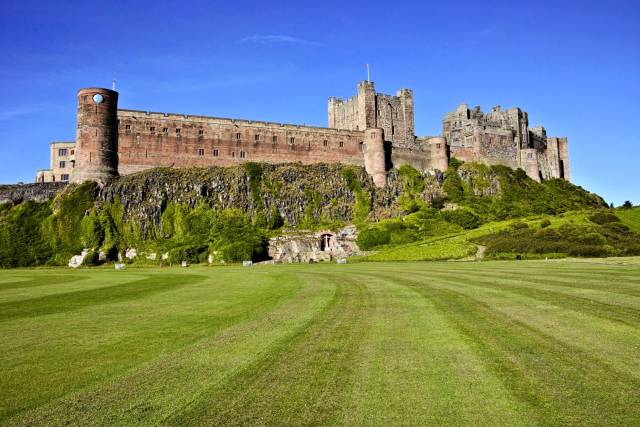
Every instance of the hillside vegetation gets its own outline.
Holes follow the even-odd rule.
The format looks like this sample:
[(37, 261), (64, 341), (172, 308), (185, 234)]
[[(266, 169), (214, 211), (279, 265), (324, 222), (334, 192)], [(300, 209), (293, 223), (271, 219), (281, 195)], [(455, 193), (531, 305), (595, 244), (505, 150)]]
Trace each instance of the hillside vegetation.
[[(48, 203), (25, 202), (15, 205), (5, 204), (0, 207), (0, 267), (66, 264), (70, 257), (85, 248), (92, 250), (84, 262), (97, 265), (100, 251), (109, 262), (115, 260), (129, 248), (154, 255), (155, 259), (138, 258), (147, 263), (204, 262), (211, 256), (215, 262), (235, 262), (247, 259), (260, 260), (265, 258), (268, 238), (290, 228), (307, 229), (336, 228), (354, 222), (360, 230), (358, 243), (363, 250), (380, 252), (365, 259), (415, 260), (461, 258), (473, 256), (479, 243), (488, 247), (488, 254), (524, 252), (545, 253), (550, 252), (584, 256), (627, 255), (636, 253), (635, 220), (631, 212), (619, 222), (560, 228), (543, 236), (534, 229), (506, 230), (499, 236), (467, 236), (469, 230), (478, 230), (490, 224), (541, 215), (553, 217), (567, 212), (606, 209), (606, 204), (600, 197), (562, 180), (550, 180), (538, 183), (528, 178), (522, 170), (476, 164), (461, 164), (454, 159), (446, 174), (423, 174), (408, 166), (390, 172), (387, 187), (377, 189), (362, 168), (336, 164), (296, 165), (245, 164), (229, 168), (155, 169), (118, 178), (101, 189), (90, 183), (69, 186)], [(515, 242), (523, 239), (538, 246), (518, 246)], [(167, 254), (169, 259), (160, 261), (160, 254)], [(443, 236), (451, 238), (430, 241)]]

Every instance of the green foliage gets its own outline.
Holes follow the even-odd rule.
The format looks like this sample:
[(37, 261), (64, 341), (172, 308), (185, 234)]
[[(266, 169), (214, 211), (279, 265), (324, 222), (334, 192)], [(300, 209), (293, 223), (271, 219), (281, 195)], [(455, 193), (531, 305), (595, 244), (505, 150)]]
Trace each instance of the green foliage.
[(605, 222), (601, 225), (582, 225), (570, 223), (565, 223), (556, 228), (546, 227), (535, 230), (529, 227), (513, 226), (521, 222), (516, 222), (509, 228), (498, 232), (474, 239), (478, 243), (487, 246), (487, 254), (492, 255), (508, 253), (537, 254), (561, 253), (572, 256), (591, 257), (633, 255), (640, 252), (640, 235), (632, 232), (625, 226), (618, 222)]
[(448, 199), (453, 202), (461, 202), (464, 198), (464, 190), (461, 178), (458, 174), (457, 168), (449, 168), (445, 174), (445, 177), (443, 185), (443, 189), (446, 194)]
[(50, 263), (53, 252), (49, 241), (44, 238), (41, 232), (41, 225), (51, 213), (50, 204), (28, 201), (15, 206), (4, 204), (0, 224), (0, 268), (35, 266), (44, 265)]
[(94, 250), (90, 250), (86, 255), (83, 261), (82, 265), (87, 266), (96, 266), (100, 264), (99, 257), (99, 252)]
[(360, 232), (356, 242), (359, 248), (363, 250), (370, 250), (376, 247), (388, 244), (391, 239), (391, 232), (388, 230), (383, 230), (375, 228), (370, 228), (372, 229), (367, 229)]
[(169, 256), (168, 261), (173, 264), (180, 264), (185, 261), (191, 264), (194, 263), (202, 262), (203, 254), (205, 259), (208, 255), (208, 246), (202, 245), (182, 245), (171, 249), (169, 252)]
[(422, 199), (421, 194), (425, 189), (425, 181), (421, 173), (413, 167), (409, 165), (404, 165), (399, 168), (398, 172), (401, 179), (403, 191), (399, 197), (398, 202), (403, 211), (410, 213), (415, 212), (426, 206), (426, 202)]
[(449, 160), (449, 167), (452, 169), (456, 170), (463, 164), (461, 161), (456, 158), (452, 156)]
[(604, 211), (599, 211), (589, 216), (589, 220), (597, 224), (601, 225), (607, 223), (616, 222), (620, 222), (620, 219), (614, 214), (610, 212)]
[(545, 228), (551, 225), (551, 223), (549, 219), (545, 218), (540, 222), (540, 226), (541, 228)]
[(274, 206), (271, 210), (267, 224), (268, 229), (273, 230), (279, 229), (279, 228), (283, 227), (285, 223), (277, 207)]
[(372, 208), (372, 200), (371, 195), (363, 190), (359, 181), (353, 168), (348, 167), (343, 169), (342, 170), (342, 177), (346, 182), (349, 189), (354, 193), (355, 199), (355, 203), (352, 210), (352, 220), (356, 223), (362, 223), (366, 221)]
[(65, 264), (69, 258), (83, 249), (83, 245), (81, 241), (82, 231), (82, 222), (85, 215), (93, 206), (93, 198), (97, 184), (89, 182), (78, 185), (70, 185), (54, 199), (54, 213), (42, 222), (42, 228), (43, 238), (51, 244), (56, 264)]
[(251, 162), (245, 162), (243, 166), (249, 178), (249, 188), (254, 206), (262, 208), (261, 188), (263, 172), (261, 163)]
[(623, 209), (632, 209), (633, 207), (633, 206), (632, 202), (627, 200), (628, 201), (625, 201), (621, 207)]
[(458, 225), (464, 229), (470, 229), (477, 228), (481, 224), (481, 220), (479, 216), (469, 209), (462, 208), (460, 209), (442, 211), (442, 215), (445, 220), (450, 223)]

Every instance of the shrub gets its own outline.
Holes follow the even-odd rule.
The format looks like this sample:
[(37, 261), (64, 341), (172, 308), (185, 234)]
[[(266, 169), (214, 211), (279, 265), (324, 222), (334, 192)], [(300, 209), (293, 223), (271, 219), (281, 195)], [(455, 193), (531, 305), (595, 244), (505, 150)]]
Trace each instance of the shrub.
[(528, 228), (528, 224), (522, 221), (514, 221), (514, 222), (510, 224), (510, 227), (515, 230), (525, 229)]
[(99, 260), (99, 254), (97, 251), (91, 250), (86, 255), (84, 259), (82, 265), (87, 266), (95, 266), (99, 265), (100, 261)]
[(600, 225), (608, 223), (620, 222), (620, 219), (614, 214), (610, 212), (603, 211), (599, 211), (589, 216), (589, 220)]
[(221, 248), (222, 254), (223, 259), (227, 262), (241, 262), (247, 260), (253, 260), (253, 255), (254, 249), (252, 244), (248, 242), (244, 242), (239, 242), (231, 243)]
[(183, 261), (187, 261), (189, 263), (195, 263), (199, 262), (199, 258), (201, 254), (208, 252), (208, 247), (201, 245), (185, 245), (174, 248), (169, 251), (169, 263), (179, 264)]
[(541, 221), (540, 226), (541, 228), (545, 228), (551, 225), (551, 221), (550, 220), (545, 218)]
[(464, 229), (470, 229), (477, 228), (481, 223), (481, 218), (472, 211), (467, 209), (458, 209), (440, 212), (446, 221), (460, 226)]
[(384, 245), (389, 243), (391, 239), (391, 233), (387, 230), (382, 230), (374, 228), (370, 228), (372, 229), (363, 230), (359, 233), (356, 242), (359, 248), (363, 250), (370, 250), (378, 246)]

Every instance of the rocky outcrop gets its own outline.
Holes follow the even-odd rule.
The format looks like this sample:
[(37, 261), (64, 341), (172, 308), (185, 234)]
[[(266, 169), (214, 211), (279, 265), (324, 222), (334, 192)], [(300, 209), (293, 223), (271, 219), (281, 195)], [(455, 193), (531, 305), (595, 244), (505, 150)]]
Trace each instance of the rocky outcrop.
[(260, 212), (270, 215), (276, 209), (289, 225), (299, 225), (306, 215), (316, 219), (323, 218), (333, 220), (350, 221), (356, 197), (342, 174), (346, 167), (354, 170), (360, 187), (371, 199), (371, 218), (378, 218), (391, 216), (398, 213), (397, 199), (402, 190), (397, 174), (391, 173), (386, 188), (376, 188), (364, 169), (337, 164), (316, 164), (312, 165), (290, 164), (275, 165), (262, 163), (260, 177), (250, 177), (245, 166), (180, 169), (159, 168), (117, 178), (99, 189), (96, 201), (100, 203), (121, 203), (127, 218), (139, 219), (142, 225), (151, 223), (159, 224), (162, 213), (169, 203), (187, 204), (192, 207), (199, 203), (203, 203), (214, 209), (236, 208), (253, 216)]
[(315, 232), (297, 232), (283, 235), (272, 238), (269, 242), (269, 256), (275, 263), (291, 263), (300, 262), (304, 263), (317, 262), (327, 262), (336, 260), (342, 260), (361, 253), (356, 243), (357, 231), (354, 226), (348, 226), (337, 232), (326, 230)]
[(16, 184), (10, 185), (0, 185), (0, 204), (9, 202), (15, 204), (25, 201), (45, 202), (51, 199), (61, 190), (67, 186), (67, 183), (59, 182), (51, 182), (47, 183)]

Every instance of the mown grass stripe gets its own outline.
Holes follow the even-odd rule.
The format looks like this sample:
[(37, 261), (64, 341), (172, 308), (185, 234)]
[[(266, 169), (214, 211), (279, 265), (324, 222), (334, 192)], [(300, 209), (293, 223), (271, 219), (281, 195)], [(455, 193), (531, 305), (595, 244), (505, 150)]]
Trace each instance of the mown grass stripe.
[[(609, 320), (617, 321), (634, 327), (640, 325), (640, 310), (632, 307), (602, 302), (594, 299), (567, 293), (507, 283), (506, 281), (499, 278), (494, 278), (491, 280), (480, 279), (470, 273), (452, 272), (432, 272), (428, 275), (433, 278), (448, 279), (454, 279), (459, 276), (470, 279), (474, 286), (479, 286), (493, 289), (497, 291), (506, 291), (540, 300), (563, 307), (563, 308), (586, 313)], [(527, 283), (525, 278), (519, 282)]]
[[(517, 397), (538, 409), (538, 419), (533, 424), (583, 425), (588, 424), (611, 425), (635, 425), (640, 416), (640, 402), (637, 391), (640, 386), (640, 380), (616, 371), (598, 359), (526, 324), (498, 314), (488, 305), (461, 292), (436, 285), (439, 279), (420, 277), (406, 280), (407, 275), (403, 274), (400, 280), (432, 301), (474, 345), (486, 364), (498, 375)], [(465, 287), (475, 286), (467, 282), (451, 280), (447, 284)]]
[(320, 273), (313, 276), (308, 276), (309, 280), (320, 280), (337, 288), (333, 303), (303, 329), (282, 343), (258, 363), (238, 374), (222, 388), (217, 388), (202, 396), (196, 405), (167, 421), (171, 425), (320, 425), (335, 424), (342, 416), (342, 404), (347, 397), (351, 381), (352, 364), (358, 347), (366, 331), (371, 307), (371, 298), (366, 286), (350, 277), (344, 278)]
[(0, 283), (0, 292), (7, 290), (13, 289), (30, 288), (44, 286), (52, 286), (75, 282), (81, 280), (85, 279), (89, 276), (73, 275), (66, 275), (46, 274), (46, 280), (39, 276), (27, 275), (29, 276), (23, 276), (25, 280), (17, 280)]
[[(88, 389), (72, 393), (47, 405), (42, 406), (10, 420), (7, 425), (158, 425), (168, 418), (181, 412), (212, 390), (225, 384), (244, 371), (260, 364), (263, 358), (269, 358), (272, 352), (276, 352), (294, 336), (303, 332), (307, 325), (316, 322), (335, 300), (335, 289), (311, 282), (306, 284), (294, 295), (266, 312), (256, 313), (253, 318), (244, 317), (242, 322), (232, 325), (226, 329), (213, 331), (211, 335), (184, 348), (175, 350), (137, 367), (128, 373)], [(278, 272), (271, 275), (273, 280), (281, 279), (294, 280), (290, 272)]]
[[(528, 283), (534, 285), (551, 285), (563, 288), (591, 290), (633, 297), (640, 297), (640, 283), (631, 283), (611, 282), (609, 277), (590, 274), (581, 275), (551, 274), (545, 277), (539, 273), (535, 275), (527, 275), (517, 270), (506, 271), (502, 270), (498, 272), (490, 271), (485, 271), (463, 272), (458, 270), (458, 274), (464, 274), (469, 277), (474, 277), (493, 278), (503, 280), (509, 280)], [(439, 272), (446, 273), (446, 270), (433, 270)]]
[(76, 310), (91, 306), (109, 304), (120, 302), (127, 300), (142, 298), (154, 294), (167, 291), (203, 280), (205, 276), (197, 275), (175, 274), (165, 274), (160, 282), (157, 277), (146, 277), (140, 280), (87, 290), (84, 290), (48, 295), (30, 299), (0, 303), (0, 322), (4, 322), (25, 317), (35, 317)]

